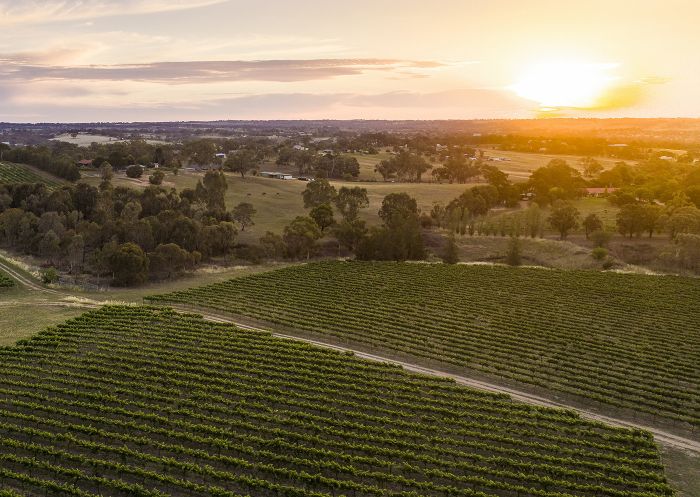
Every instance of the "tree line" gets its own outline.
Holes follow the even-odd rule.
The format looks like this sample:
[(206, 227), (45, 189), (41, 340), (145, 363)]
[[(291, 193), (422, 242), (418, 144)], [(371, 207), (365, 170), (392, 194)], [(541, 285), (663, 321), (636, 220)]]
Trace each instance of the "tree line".
[(42, 184), (15, 184), (0, 186), (0, 243), (10, 249), (39, 257), (46, 263), (76, 276), (85, 273), (101, 278), (108, 276), (114, 285), (138, 285), (150, 279), (171, 278), (215, 257), (232, 255), (235, 251), (237, 231), (251, 225), (255, 209), (248, 203), (241, 203), (229, 211), (226, 207), (224, 196), (227, 186), (223, 172), (209, 171), (194, 189), (185, 189), (178, 193), (153, 184), (142, 191), (112, 185), (112, 171), (110, 165), (103, 165), (101, 185), (95, 187), (82, 183), (50, 191)]

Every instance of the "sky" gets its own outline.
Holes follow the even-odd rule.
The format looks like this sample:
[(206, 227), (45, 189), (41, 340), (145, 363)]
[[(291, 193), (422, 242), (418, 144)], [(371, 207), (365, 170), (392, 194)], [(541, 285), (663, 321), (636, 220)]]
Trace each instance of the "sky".
[(557, 117), (700, 117), (700, 31), (695, 24), (700, 15), (700, 2), (689, 0), (527, 0), (355, 0), (346, 2), (323, 0), (0, 0), (0, 122), (82, 122), (246, 119), (475, 119)]

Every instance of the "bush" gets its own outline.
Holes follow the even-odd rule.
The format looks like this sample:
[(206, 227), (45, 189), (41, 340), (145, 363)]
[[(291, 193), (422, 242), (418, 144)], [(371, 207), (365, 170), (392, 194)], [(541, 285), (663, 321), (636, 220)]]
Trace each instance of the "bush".
[(595, 260), (600, 261), (601, 261), (606, 258), (608, 254), (608, 250), (605, 248), (601, 247), (597, 247), (592, 250), (591, 255)]
[(152, 185), (161, 185), (164, 179), (165, 175), (162, 171), (157, 170), (149, 176), (149, 183)]
[(126, 170), (126, 173), (127, 177), (132, 178), (140, 178), (143, 174), (143, 169), (141, 166), (137, 165), (131, 165), (133, 166), (129, 166)]
[(41, 279), (44, 284), (53, 284), (59, 282), (59, 275), (56, 269), (51, 267), (41, 271)]

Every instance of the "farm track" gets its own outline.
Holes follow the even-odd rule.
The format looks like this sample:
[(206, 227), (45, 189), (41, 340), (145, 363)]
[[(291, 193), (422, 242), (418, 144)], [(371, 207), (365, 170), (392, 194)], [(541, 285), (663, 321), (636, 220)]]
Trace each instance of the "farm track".
[[(247, 325), (230, 318), (202, 310), (196, 312), (202, 315), (205, 319), (222, 323), (230, 323), (247, 330), (269, 333), (278, 338), (300, 341), (321, 347), (344, 352), (351, 352), (357, 357), (378, 362), (397, 365), (408, 371), (443, 378), (452, 379), (458, 384), (485, 391), (509, 395), (514, 400), (536, 406), (574, 410), (586, 419), (597, 421), (613, 426), (624, 428), (641, 429), (652, 433), (657, 443), (678, 449), (700, 454), (700, 442), (690, 439), (678, 436), (660, 429), (607, 416), (508, 387), (425, 367), (411, 363), (364, 352), (350, 348), (316, 340), (287, 334), (278, 333), (268, 329)], [(180, 308), (175, 305), (169, 305), (175, 309), (184, 312), (194, 312), (190, 309)]]
[[(260, 332), (269, 333), (278, 338), (300, 341), (323, 348), (352, 353), (357, 357), (381, 363), (397, 365), (411, 372), (453, 380), (458, 384), (484, 391), (509, 395), (514, 400), (536, 406), (574, 410), (586, 419), (597, 421), (613, 426), (625, 428), (641, 429), (652, 433), (657, 443), (682, 450), (700, 454), (700, 442), (675, 435), (660, 429), (615, 418), (610, 417), (505, 386), (487, 382), (417, 365), (409, 362), (397, 360), (330, 343), (288, 334), (278, 333), (268, 329), (252, 326), (239, 322), (234, 319), (213, 313), (199, 308), (196, 312), (202, 315), (205, 319), (216, 322), (233, 324), (243, 329)], [(22, 285), (34, 291), (46, 293), (58, 297), (66, 294), (59, 291), (43, 287), (24, 276), (0, 258), (0, 269)], [(193, 312), (192, 310), (170, 304), (169, 306), (180, 312)], [(100, 307), (100, 303), (83, 306), (89, 309)], [(61, 302), (51, 303), (47, 302), (42, 305), (66, 305)]]
[(24, 286), (33, 291), (41, 292), (56, 295), (61, 295), (61, 292), (53, 289), (46, 288), (34, 282), (29, 278), (24, 276), (10, 265), (0, 259), (0, 269), (19, 283)]

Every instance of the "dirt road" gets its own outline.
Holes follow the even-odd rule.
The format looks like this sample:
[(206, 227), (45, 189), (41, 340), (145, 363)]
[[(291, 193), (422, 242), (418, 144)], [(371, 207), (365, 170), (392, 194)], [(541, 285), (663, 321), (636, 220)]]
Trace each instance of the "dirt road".
[(12, 266), (5, 262), (4, 260), (0, 259), (0, 270), (30, 290), (49, 294), (60, 295), (61, 292), (41, 286), (22, 274)]
[(378, 362), (397, 365), (402, 367), (408, 371), (454, 380), (458, 384), (481, 390), (497, 393), (507, 394), (514, 400), (537, 406), (574, 410), (584, 418), (623, 428), (641, 429), (652, 433), (657, 442), (675, 448), (695, 453), (700, 454), (700, 442), (675, 435), (660, 429), (648, 426), (610, 417), (511, 388), (416, 365), (411, 363), (387, 358), (379, 355), (366, 353), (349, 348), (311, 339), (276, 332), (243, 324), (229, 318), (204, 311), (196, 311), (206, 319), (217, 322), (233, 324), (244, 329), (269, 333), (276, 337), (280, 338), (300, 341), (321, 347), (344, 352), (351, 352), (357, 357)]

